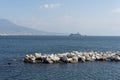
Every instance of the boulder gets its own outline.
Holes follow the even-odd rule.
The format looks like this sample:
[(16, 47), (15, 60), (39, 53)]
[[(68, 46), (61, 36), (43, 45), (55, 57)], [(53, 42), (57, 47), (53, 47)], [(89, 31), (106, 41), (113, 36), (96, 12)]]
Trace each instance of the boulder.
[(26, 55), (25, 59), (24, 57), (24, 62), (33, 63), (37, 62), (34, 60), (36, 59), (35, 56), (31, 55)]
[(75, 54), (74, 53), (70, 53), (66, 55), (68, 56), (66, 57), (71, 58), (75, 56)]
[(69, 61), (68, 62), (68, 57), (66, 56), (62, 56), (64, 57), (60, 57), (60, 62), (68, 63)]
[(54, 62), (57, 62), (61, 59), (56, 55), (50, 55), (51, 60)]
[(86, 61), (92, 61), (92, 58), (90, 57), (86, 57)]
[(92, 61), (95, 61), (96, 59), (97, 58), (93, 55), (94, 56), (91, 56)]
[(55, 63), (75, 63), (79, 62), (92, 61), (120, 61), (120, 53), (106, 52), (102, 53), (104, 52), (84, 52), (72, 51), (74, 52), (69, 52), (61, 54), (43, 54), (43, 55), (40, 53), (35, 53), (35, 55), (26, 55), (24, 59), (24, 62), (29, 63), (50, 63), (48, 64)]
[(96, 57), (96, 61), (99, 61), (103, 59), (103, 56), (99, 54), (96, 54), (95, 57)]
[(120, 61), (120, 56), (116, 55), (112, 56), (111, 56), (110, 60), (113, 61)]
[(78, 61), (78, 57), (73, 57), (71, 63), (77, 63)]
[(37, 58), (41, 58), (41, 53), (35, 53), (35, 57)]
[(45, 59), (43, 63), (47, 63), (52, 64), (54, 62), (48, 57), (46, 58)]
[(83, 62), (87, 61), (86, 60), (85, 56), (79, 56), (78, 59), (78, 61)]

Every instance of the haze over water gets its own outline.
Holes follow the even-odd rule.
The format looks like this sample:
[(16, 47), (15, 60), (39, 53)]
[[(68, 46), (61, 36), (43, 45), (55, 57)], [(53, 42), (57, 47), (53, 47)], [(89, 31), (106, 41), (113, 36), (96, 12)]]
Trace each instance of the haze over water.
[[(0, 19), (6, 19), (18, 25), (42, 31), (49, 32), (66, 33), (64, 34), (74, 33), (78, 32), (84, 35), (106, 36), (120, 36), (120, 0), (99, 0), (101, 1), (95, 0), (78, 0), (74, 1), (66, 0), (34, 0), (36, 1), (30, 0), (24, 0), (20, 1), (12, 0), (1, 0), (0, 3)], [(0, 25), (0, 30), (1, 32), (4, 28), (1, 28), (1, 23)], [(15, 31), (20, 32), (18, 29)], [(13, 27), (11, 26), (10, 26), (11, 28)], [(25, 30), (23, 29), (22, 29), (23, 31)], [(26, 32), (28, 31), (27, 29)]]

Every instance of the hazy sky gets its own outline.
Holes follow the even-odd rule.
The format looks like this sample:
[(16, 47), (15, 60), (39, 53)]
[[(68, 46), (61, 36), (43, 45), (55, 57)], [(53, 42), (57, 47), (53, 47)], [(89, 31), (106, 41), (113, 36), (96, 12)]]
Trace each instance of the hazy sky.
[(26, 26), (32, 28), (38, 29), (43, 31), (56, 32), (68, 33), (75, 32), (73, 33), (80, 32), (81, 34), (90, 35), (112, 35), (120, 36), (120, 0), (0, 0), (0, 18), (4, 18), (12, 21), (18, 24)]

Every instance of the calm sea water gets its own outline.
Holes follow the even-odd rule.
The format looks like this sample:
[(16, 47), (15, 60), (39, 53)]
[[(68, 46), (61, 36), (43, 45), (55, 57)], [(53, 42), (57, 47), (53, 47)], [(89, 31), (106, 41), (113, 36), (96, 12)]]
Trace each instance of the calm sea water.
[[(23, 57), (27, 54), (33, 54), (37, 52), (49, 54), (52, 53), (59, 53), (75, 51), (84, 51), (82, 52), (89, 51), (97, 51), (101, 52), (110, 51), (117, 52), (115, 51), (120, 51), (120, 37), (87, 37), (89, 36), (78, 38), (72, 38), (65, 36), (0, 36), (0, 80), (120, 80), (120, 62), (88, 62), (84, 63), (68, 64), (25, 64), (23, 61)], [(8, 63), (11, 63), (9, 66)]]

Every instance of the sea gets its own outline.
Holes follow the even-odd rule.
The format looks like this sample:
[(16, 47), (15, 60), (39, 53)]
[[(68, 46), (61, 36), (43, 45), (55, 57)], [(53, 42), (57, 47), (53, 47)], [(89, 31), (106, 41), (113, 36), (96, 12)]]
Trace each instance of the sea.
[(43, 54), (55, 54), (69, 52), (75, 51), (86, 52), (94, 51), (95, 52), (107, 52), (105, 51), (119, 52), (120, 50), (120, 37), (118, 36), (115, 37), (111, 36), (88, 36), (78, 37), (58, 36), (0, 36), (0, 80), (120, 80), (120, 62), (98, 62), (100, 61), (94, 62), (77, 63), (71, 64), (73, 63), (61, 64), (34, 64), (24, 63), (23, 60), (26, 54), (42, 53)]

